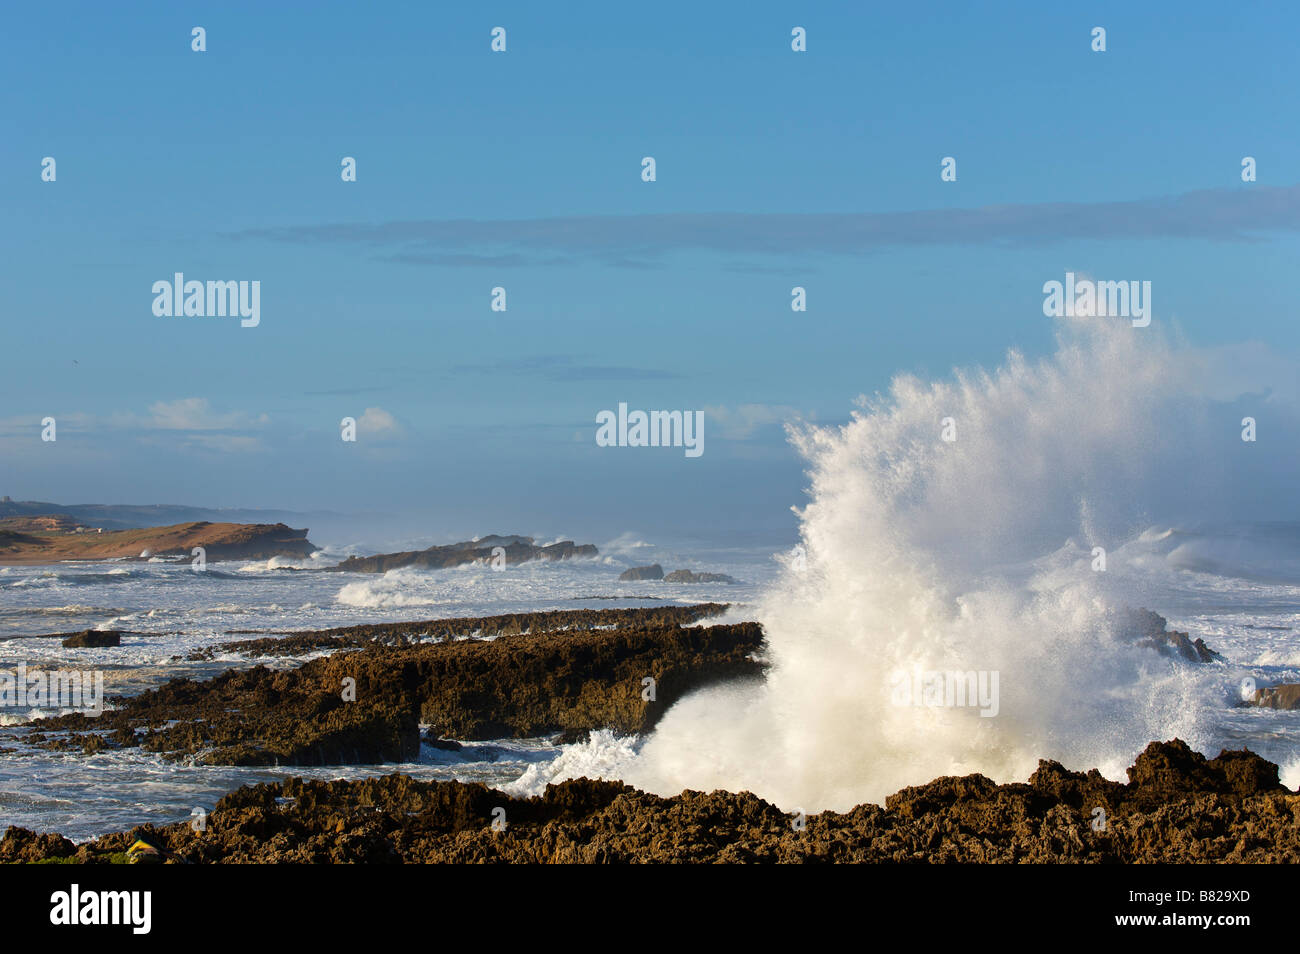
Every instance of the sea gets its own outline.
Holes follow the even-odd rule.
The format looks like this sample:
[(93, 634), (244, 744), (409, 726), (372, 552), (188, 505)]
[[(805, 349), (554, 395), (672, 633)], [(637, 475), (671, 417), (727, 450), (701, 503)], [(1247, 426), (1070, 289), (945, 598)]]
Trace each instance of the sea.
[[(43, 667), (103, 671), (106, 694), (132, 694), (179, 676), (203, 678), (254, 662), (230, 652), (199, 662), (185, 660), (193, 651), (244, 637), (235, 631), (254, 630), (275, 634), (353, 624), (492, 615), (510, 612), (725, 602), (727, 621), (760, 618), (763, 599), (800, 555), (794, 548), (674, 546), (623, 540), (604, 545), (596, 559), (528, 563), (498, 571), (477, 564), (444, 570), (402, 569), (380, 575), (340, 574), (322, 569), (345, 554), (325, 550), (314, 559), (216, 563), (197, 574), (188, 563), (120, 561), (0, 568), (0, 669)], [(584, 744), (562, 746), (543, 738), (469, 742), (458, 753), (422, 745), (418, 759), (407, 763), (332, 767), (222, 767), (171, 761), (135, 749), (89, 754), (48, 751), (22, 743), (28, 720), (56, 711), (10, 708), (0, 715), (0, 774), (0, 825), (60, 832), (77, 841), (144, 823), (165, 824), (190, 818), (195, 809), (209, 811), (220, 796), (243, 785), (287, 778), (343, 779), (399, 772), (418, 778), (483, 782), (513, 795), (537, 794), (551, 781), (583, 775), (633, 778), (645, 787), (670, 791), (677, 780), (642, 763), (647, 740), (597, 732)], [(1199, 704), (1202, 749), (1248, 747), (1279, 763), (1288, 786), (1300, 785), (1300, 713), (1239, 706), (1243, 679), (1263, 686), (1300, 680), (1300, 526), (1286, 525), (1203, 532), (1151, 527), (1118, 556), (1161, 581), (1145, 595), (1172, 627), (1202, 638), (1224, 661), (1198, 665), (1153, 656), (1149, 692), (1177, 691), (1179, 704)], [(675, 584), (617, 581), (623, 568), (652, 563), (728, 573), (738, 584)], [(65, 649), (46, 634), (109, 628), (125, 632), (119, 648)], [(770, 737), (757, 762), (779, 763), (779, 737)], [(1133, 750), (1118, 750), (1107, 774), (1120, 778)], [(260, 664), (298, 666), (300, 657), (257, 659)], [(849, 802), (880, 794), (865, 783)], [(727, 689), (691, 700), (698, 707)], [(681, 787), (698, 787), (686, 769)], [(922, 783), (926, 770), (901, 776)], [(699, 724), (707, 724), (720, 713), (705, 712)]]
[[(1152, 741), (1179, 738), (1208, 757), (1246, 747), (1275, 762), (1287, 787), (1300, 786), (1300, 713), (1243, 705), (1257, 688), (1300, 681), (1300, 522), (1296, 521), (1297, 458), (1284, 407), (1264, 395), (1207, 393), (1203, 355), (1149, 329), (1082, 321), (1061, 330), (1056, 352), (1033, 362), (1011, 350), (1001, 366), (930, 378), (900, 374), (885, 393), (863, 395), (845, 422), (792, 424), (789, 442), (805, 464), (805, 486), (789, 488), (797, 530), (784, 539), (625, 535), (601, 543), (596, 558), (522, 564), (497, 573), (485, 565), (365, 575), (324, 570), (359, 549), (340, 541), (308, 559), (214, 564), (198, 574), (187, 564), (129, 561), (0, 568), (0, 668), (43, 666), (103, 670), (108, 693), (131, 694), (177, 676), (203, 677), (250, 661), (229, 653), (196, 664), (184, 657), (248, 629), (279, 633), (365, 623), (490, 615), (508, 612), (726, 602), (724, 621), (758, 620), (765, 630), (765, 677), (701, 689), (676, 702), (648, 735), (628, 738), (601, 730), (570, 746), (539, 739), (473, 742), (457, 753), (426, 748), (409, 764), (309, 768), (217, 767), (171, 762), (135, 750), (82, 754), (33, 751), (21, 741), (34, 711), (7, 710), (0, 742), (0, 822), (82, 839), (140, 824), (182, 821), (236, 787), (285, 777), (346, 778), (400, 771), (419, 778), (480, 781), (517, 797), (540, 793), (549, 782), (581, 776), (617, 779), (666, 796), (688, 789), (750, 791), (787, 811), (843, 811), (938, 777), (979, 772), (999, 782), (1025, 781), (1045, 758), (1122, 781), (1137, 755)], [(1142, 645), (1124, 631), (1123, 609), (1148, 608), (1219, 655), (1197, 663)], [(737, 584), (620, 583), (622, 569), (653, 564), (729, 574)], [(998, 690), (993, 705), (974, 706), (960, 695), (898, 694), (899, 685), (921, 685), (938, 673)], [(117, 649), (64, 649), (46, 635), (91, 628), (125, 631)]]
[[(235, 631), (257, 630), (269, 635), (356, 624), (495, 615), (515, 612), (728, 603), (739, 618), (778, 569), (769, 548), (710, 547), (689, 541), (682, 545), (656, 546), (633, 538), (599, 543), (597, 558), (512, 565), (499, 570), (476, 564), (445, 570), (401, 569), (378, 575), (328, 572), (324, 568), (360, 551), (355, 546), (321, 550), (311, 559), (211, 563), (200, 573), (187, 561), (146, 560), (64, 563), (42, 566), (0, 567), (0, 670), (40, 668), (103, 672), (105, 696), (133, 694), (177, 677), (204, 679), (226, 669), (253, 665), (296, 666), (312, 655), (252, 660), (227, 652), (198, 663), (185, 658), (195, 651), (233, 640), (256, 638)], [(501, 786), (517, 781), (530, 766), (551, 761), (561, 750), (544, 738), (468, 743), (458, 753), (423, 745), (418, 759), (409, 763), (316, 768), (230, 768), (179, 763), (135, 750), (84, 755), (48, 751), (22, 743), (29, 720), (66, 711), (25, 706), (0, 709), (0, 747), (15, 750), (0, 754), (0, 828), (15, 825), (81, 840), (148, 822), (163, 824), (188, 818), (196, 808), (209, 812), (218, 797), (241, 786), (293, 776), (323, 779), (352, 778), (398, 772), (422, 779), (457, 779)], [(622, 570), (659, 562), (668, 571), (685, 568), (731, 575), (736, 584), (672, 584), (655, 581), (618, 582)], [(120, 647), (68, 650), (47, 635), (88, 629), (122, 631)]]

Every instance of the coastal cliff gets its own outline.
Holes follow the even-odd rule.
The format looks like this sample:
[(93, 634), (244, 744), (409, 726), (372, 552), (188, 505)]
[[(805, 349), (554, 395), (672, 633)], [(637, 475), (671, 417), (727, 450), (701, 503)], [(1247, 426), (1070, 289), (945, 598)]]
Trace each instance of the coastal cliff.
[(306, 558), (319, 549), (307, 539), (308, 529), (294, 529), (282, 524), (250, 524), (193, 522), (161, 527), (108, 531), (83, 526), (63, 517), (22, 517), (0, 520), (0, 564), (41, 564), (72, 560), (144, 559), (155, 558), (190, 559), (194, 547), (203, 547), (207, 561), (236, 560), (263, 560), (275, 557)]

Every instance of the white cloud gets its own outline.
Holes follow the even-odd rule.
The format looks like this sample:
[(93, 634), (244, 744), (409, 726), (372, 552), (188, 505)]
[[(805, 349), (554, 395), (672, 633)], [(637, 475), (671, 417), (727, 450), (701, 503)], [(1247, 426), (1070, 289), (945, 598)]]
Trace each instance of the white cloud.
[(401, 428), (395, 418), (388, 412), (381, 408), (369, 406), (358, 420), (358, 434), (362, 436), (371, 436), (400, 433)]
[(159, 401), (149, 406), (149, 418), (134, 422), (139, 426), (168, 430), (204, 431), (240, 429), (263, 425), (269, 422), (269, 417), (265, 414), (254, 416), (238, 411), (223, 413), (214, 413), (207, 398), (192, 397), (168, 401)]

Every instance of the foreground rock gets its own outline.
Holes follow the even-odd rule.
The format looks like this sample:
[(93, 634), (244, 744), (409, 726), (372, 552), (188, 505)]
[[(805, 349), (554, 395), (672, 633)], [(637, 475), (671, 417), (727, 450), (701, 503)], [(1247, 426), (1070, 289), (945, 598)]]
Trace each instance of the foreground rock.
[[(421, 722), (435, 739), (479, 740), (580, 733), (601, 727), (632, 734), (648, 731), (671, 704), (688, 692), (712, 682), (761, 674), (762, 629), (756, 623), (688, 628), (678, 622), (722, 609), (713, 605), (618, 611), (574, 611), (546, 614), (550, 628), (485, 638), (357, 647), (356, 632), (332, 636), (304, 634), (312, 647), (344, 649), (291, 670), (256, 669), (226, 672), (204, 683), (179, 678), (133, 698), (94, 719), (77, 713), (32, 723), (38, 745), (52, 730), (72, 731), (75, 745), (90, 737), (211, 765), (351, 764), (410, 760), (419, 752)], [(502, 629), (507, 616), (471, 622)], [(617, 620), (611, 629), (598, 628), (592, 617)], [(50, 738), (49, 745), (67, 746), (66, 738)], [(399, 624), (392, 629), (407, 631), (419, 624)]]
[(76, 526), (69, 529), (66, 520), (51, 520), (49, 526), (61, 529), (39, 530), (30, 529), (41, 522), (31, 518), (11, 518), (16, 529), (5, 529), (6, 521), (0, 521), (0, 564), (40, 564), (68, 560), (147, 559), (152, 557), (190, 560), (195, 547), (203, 547), (207, 561), (236, 560), (266, 560), (275, 557), (306, 558), (319, 549), (307, 540), (308, 531), (293, 529), (283, 524), (249, 524), (194, 522), (161, 527), (101, 532), (86, 532), (87, 528)]
[(329, 569), (350, 572), (381, 573), (404, 567), (447, 568), (469, 563), (489, 563), (495, 558), (503, 558), (506, 566), (537, 560), (558, 560), (596, 556), (599, 552), (593, 544), (578, 545), (571, 541), (564, 541), (546, 546), (537, 546), (533, 537), (511, 536), (489, 536), (477, 540), (432, 547), (418, 551), (410, 551), (364, 557), (352, 557)]
[[(138, 836), (161, 846), (174, 861), (239, 863), (406, 862), (613, 863), (646, 862), (1082, 862), (1086, 863), (1189, 862), (1293, 863), (1300, 860), (1300, 797), (1278, 784), (1277, 766), (1249, 752), (1224, 752), (1210, 761), (1175, 740), (1150, 744), (1129, 771), (1128, 784), (1107, 781), (1094, 770), (1082, 774), (1045, 760), (1027, 782), (999, 785), (980, 775), (941, 778), (890, 796), (884, 808), (864, 804), (844, 814), (827, 812), (807, 817), (803, 830), (796, 830), (790, 815), (749, 793), (687, 791), (666, 799), (614, 782), (580, 779), (549, 787), (541, 797), (516, 800), (478, 784), (418, 782), (400, 774), (354, 781), (318, 782), (295, 779), (239, 789), (221, 799), (208, 816), (206, 832), (193, 832), (187, 822), (108, 835), (78, 847), (63, 837), (10, 827), (0, 844), (0, 862), (67, 860), (91, 863), (117, 859)], [(1104, 812), (1105, 828), (1094, 829), (1098, 807)], [(491, 829), (503, 808), (506, 830)]]

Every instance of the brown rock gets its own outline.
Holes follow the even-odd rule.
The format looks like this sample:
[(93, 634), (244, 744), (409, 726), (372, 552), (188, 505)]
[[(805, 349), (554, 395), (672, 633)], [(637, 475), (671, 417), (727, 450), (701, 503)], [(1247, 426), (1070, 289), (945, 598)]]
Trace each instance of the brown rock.
[[(78, 851), (78, 860), (93, 861), (123, 850), (136, 837), (146, 837), (182, 861), (239, 863), (404, 862), (592, 863), (679, 862), (1065, 862), (1104, 863), (1199, 862), (1295, 863), (1300, 860), (1300, 797), (1275, 784), (1277, 767), (1248, 752), (1225, 752), (1209, 761), (1177, 740), (1149, 745), (1130, 771), (1130, 783), (1109, 782), (1094, 771), (1077, 774), (1045, 760), (1027, 783), (997, 785), (981, 775), (940, 779), (890, 795), (885, 809), (872, 805), (808, 816), (800, 830), (790, 815), (749, 793), (686, 791), (667, 799), (614, 782), (579, 779), (551, 786), (539, 797), (517, 800), (478, 784), (419, 782), (402, 775), (334, 782), (291, 780), (242, 788), (218, 800), (201, 835), (182, 822), (159, 830), (147, 826), (98, 838)], [(72, 846), (66, 840), (11, 828), (0, 845), (0, 860), (66, 856)], [(492, 830), (496, 809), (505, 809), (506, 830)]]
[(1282, 684), (1277, 686), (1259, 689), (1250, 700), (1250, 704), (1257, 706), (1283, 710), (1295, 710), (1300, 709), (1300, 684)]
[[(593, 611), (548, 614), (553, 630), (477, 639), (350, 648), (290, 670), (253, 669), (225, 672), (203, 683), (177, 678), (159, 688), (125, 700), (93, 721), (78, 713), (36, 722), (39, 731), (100, 729), (169, 758), (192, 757), (205, 764), (349, 764), (408, 760), (419, 752), (419, 724), (430, 724), (433, 738), (480, 740), (505, 737), (536, 737), (603, 727), (624, 732), (646, 732), (670, 705), (686, 693), (711, 682), (760, 674), (763, 666), (753, 658), (763, 642), (757, 623), (687, 628), (670, 621), (721, 608), (707, 606), (619, 611), (625, 624), (614, 629), (570, 628), (566, 623), (588, 621)], [(644, 678), (655, 679), (655, 701), (643, 699)], [(308, 634), (308, 641), (317, 646), (320, 634)], [(45, 745), (61, 745), (67, 740), (51, 739)]]
[(61, 645), (65, 648), (92, 648), (115, 647), (120, 646), (121, 632), (109, 630), (104, 631), (92, 630), (87, 630), (69, 636), (63, 639)]

